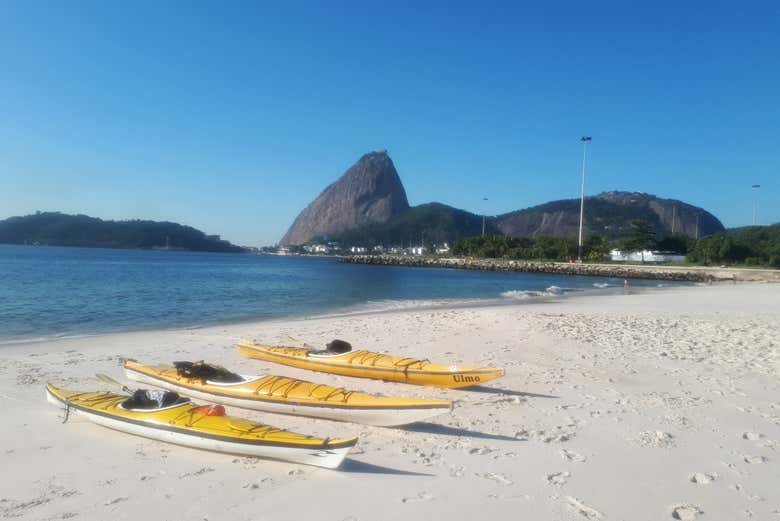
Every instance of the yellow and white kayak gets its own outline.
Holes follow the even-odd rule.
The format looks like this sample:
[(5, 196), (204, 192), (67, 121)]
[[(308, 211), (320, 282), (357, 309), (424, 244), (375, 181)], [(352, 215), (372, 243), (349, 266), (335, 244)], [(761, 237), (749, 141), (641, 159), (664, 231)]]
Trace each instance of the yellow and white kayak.
[(362, 350), (334, 354), (326, 351), (315, 351), (298, 347), (270, 346), (244, 341), (238, 343), (238, 351), (244, 356), (310, 370), (355, 377), (367, 378), (421, 385), (454, 388), (474, 386), (504, 376), (504, 370), (497, 368), (435, 364), (428, 361), (394, 356)]
[(154, 409), (138, 409), (122, 406), (130, 400), (128, 396), (105, 392), (78, 392), (65, 390), (47, 384), (47, 399), (51, 404), (68, 406), (69, 414), (77, 413), (97, 424), (120, 431), (170, 443), (218, 452), (280, 460), (329, 468), (337, 468), (357, 441), (357, 438), (332, 439), (322, 439), (278, 429), (241, 418), (211, 414), (209, 407), (198, 407), (185, 398), (170, 405)]
[(378, 396), (280, 376), (241, 376), (242, 381), (226, 383), (182, 376), (174, 367), (163, 365), (147, 366), (132, 360), (123, 360), (126, 377), (132, 380), (174, 391), (197, 399), (220, 404), (277, 413), (306, 416), (378, 426), (395, 426), (409, 424), (451, 411), (452, 405), (450, 401)]

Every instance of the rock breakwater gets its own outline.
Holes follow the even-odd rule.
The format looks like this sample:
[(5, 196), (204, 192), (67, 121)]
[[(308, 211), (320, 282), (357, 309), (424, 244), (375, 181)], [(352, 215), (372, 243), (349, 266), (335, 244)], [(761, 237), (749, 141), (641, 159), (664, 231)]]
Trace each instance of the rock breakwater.
[(341, 262), (359, 264), (461, 269), (491, 271), (499, 271), (594, 276), (630, 279), (646, 279), (679, 281), (683, 282), (768, 281), (780, 282), (780, 270), (771, 270), (728, 268), (688, 267), (647, 265), (605, 264), (545, 262), (518, 260), (457, 258), (381, 255), (359, 255), (342, 257)]

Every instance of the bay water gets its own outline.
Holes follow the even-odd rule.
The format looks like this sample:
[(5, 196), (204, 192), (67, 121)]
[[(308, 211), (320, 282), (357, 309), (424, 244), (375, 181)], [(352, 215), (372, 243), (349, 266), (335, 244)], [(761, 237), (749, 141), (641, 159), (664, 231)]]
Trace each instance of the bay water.
[[(590, 277), (468, 271), (464, 270), (345, 264), (332, 257), (315, 257), (56, 247), (0, 245), (0, 341), (4, 343), (53, 337), (145, 329), (199, 326), (234, 321), (243, 321), (463, 304), (507, 302), (584, 290), (596, 290), (622, 286), (623, 280)], [(659, 281), (631, 281), (634, 285), (657, 286)]]

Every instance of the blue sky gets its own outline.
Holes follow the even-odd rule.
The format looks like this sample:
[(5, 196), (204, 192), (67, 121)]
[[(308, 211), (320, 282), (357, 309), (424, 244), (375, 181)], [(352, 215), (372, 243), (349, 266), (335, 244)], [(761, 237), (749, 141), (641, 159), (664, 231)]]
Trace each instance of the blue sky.
[(727, 227), (751, 223), (751, 185), (759, 182), (759, 222), (780, 222), (780, 3), (653, 2), (638, 7), (631, 2), (521, 3), (345, 2), (280, 3), (240, 2), (5, 2), (0, 10), (0, 218), (42, 210), (77, 212), (107, 218), (146, 218), (179, 221), (249, 246), (275, 243), (300, 210), (363, 153), (386, 147), (395, 163), (412, 204), (439, 201), (480, 213), (497, 214), (555, 199), (579, 196), (580, 135), (591, 135), (587, 193), (616, 189), (643, 191), (700, 205), (719, 216)]

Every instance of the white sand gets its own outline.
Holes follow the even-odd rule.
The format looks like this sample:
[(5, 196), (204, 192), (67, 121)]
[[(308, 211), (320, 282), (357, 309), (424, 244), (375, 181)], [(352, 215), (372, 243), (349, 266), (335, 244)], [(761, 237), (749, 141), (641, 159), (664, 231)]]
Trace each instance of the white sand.
[[(0, 519), (306, 519), (351, 520), (471, 518), (584, 520), (735, 519), (780, 520), (780, 391), (778, 345), (780, 341), (780, 285), (748, 284), (664, 290), (632, 295), (583, 297), (511, 306), (401, 312), (336, 318), (233, 325), (203, 329), (118, 334), (40, 344), (0, 346), (0, 396), (4, 421), (0, 434)], [(43, 399), (46, 380), (73, 388), (107, 388), (90, 376), (99, 370), (120, 378), (119, 355), (150, 362), (205, 358), (245, 373), (272, 372), (387, 394), (455, 399), (455, 413), (404, 429), (388, 429), (231, 410), (278, 426), (320, 435), (359, 435), (362, 441), (340, 471), (220, 455), (165, 444), (114, 432), (76, 418), (61, 425), (62, 413)], [(337, 336), (361, 347), (446, 362), (480, 363), (505, 367), (508, 376), (474, 391), (425, 388), (310, 373), (242, 358), (235, 351), (235, 340), (245, 337), (280, 343), (289, 334), (318, 344)]]

